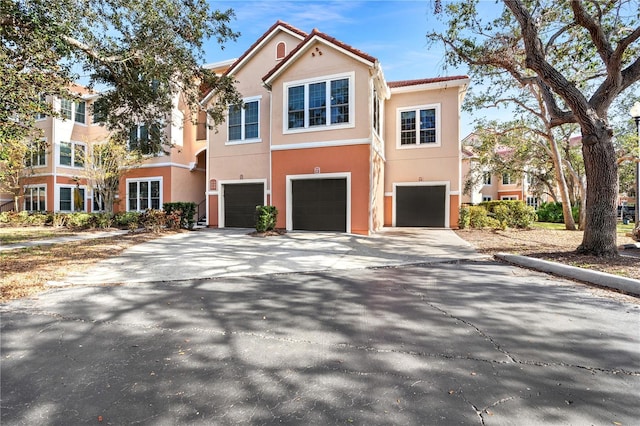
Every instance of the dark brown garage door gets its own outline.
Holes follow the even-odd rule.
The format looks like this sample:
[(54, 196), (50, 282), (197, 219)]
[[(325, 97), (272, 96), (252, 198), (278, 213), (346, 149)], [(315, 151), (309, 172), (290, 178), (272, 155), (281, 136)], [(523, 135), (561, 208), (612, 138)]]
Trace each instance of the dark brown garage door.
[(398, 186), (396, 189), (396, 226), (401, 227), (445, 227), (446, 186)]
[(248, 183), (246, 184), (227, 184), (223, 185), (224, 195), (224, 227), (231, 227), (251, 228), (255, 227), (255, 218), (256, 206), (264, 204), (264, 187), (262, 183)]
[(346, 232), (347, 214), (347, 183), (345, 177), (336, 179), (305, 179), (292, 181), (292, 226), (294, 230), (333, 231)]

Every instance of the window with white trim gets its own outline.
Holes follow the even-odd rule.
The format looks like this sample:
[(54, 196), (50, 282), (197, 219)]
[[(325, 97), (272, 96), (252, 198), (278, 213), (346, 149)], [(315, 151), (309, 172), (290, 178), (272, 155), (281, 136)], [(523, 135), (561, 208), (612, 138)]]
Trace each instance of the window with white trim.
[(398, 141), (398, 147), (435, 146), (440, 146), (440, 104), (426, 105), (414, 107), (398, 109), (398, 126), (399, 130)]
[(156, 178), (145, 179), (127, 180), (127, 211), (143, 211), (147, 209), (160, 209), (162, 202), (162, 183), (160, 179)]
[(24, 188), (24, 211), (46, 211), (46, 186), (28, 186)]
[(255, 141), (259, 139), (259, 115), (260, 105), (259, 100), (245, 100), (243, 106), (230, 106), (228, 114), (228, 141), (233, 142), (250, 140)]
[(286, 130), (307, 129), (348, 124), (352, 123), (353, 110), (352, 106), (352, 76), (341, 76), (337, 78), (331, 78), (301, 83), (290, 83), (285, 85), (286, 125)]
[(41, 140), (35, 141), (30, 142), (25, 158), (25, 167), (39, 167), (46, 166), (46, 140), (42, 139)]
[(533, 207), (535, 209), (539, 208), (538, 207), (538, 198), (534, 196), (527, 196), (526, 198), (526, 202), (527, 206)]
[[(46, 94), (42, 93), (39, 96), (39, 102), (43, 105), (45, 105), (47, 101), (46, 96)], [(35, 119), (38, 120), (46, 119), (47, 115), (41, 112), (37, 112), (36, 115)]]
[(86, 102), (84, 101), (76, 101), (75, 103), (74, 101), (75, 108), (74, 121), (78, 123), (85, 124), (86, 122)]
[(484, 172), (483, 177), (483, 184), (486, 185), (492, 185), (492, 174), (489, 172)]
[(156, 124), (149, 126), (145, 124), (139, 124), (141, 125), (134, 126), (130, 129), (129, 142), (128, 147), (130, 151), (139, 150), (142, 155), (149, 155), (158, 154), (160, 147), (160, 125)]
[(508, 185), (512, 183), (511, 180), (511, 174), (507, 173), (503, 173), (502, 176), (502, 184), (504, 185)]
[(380, 100), (377, 89), (374, 86), (373, 92), (373, 96), (372, 103), (373, 101), (372, 110), (372, 123), (374, 131), (379, 135), (381, 134), (380, 130), (381, 116), (380, 118), (381, 113), (380, 108)]
[(82, 143), (76, 142), (70, 141), (72, 142), (60, 142), (59, 163), (61, 166), (65, 166), (81, 168), (85, 166), (86, 152), (86, 145)]
[(518, 196), (514, 195), (509, 195), (511, 196), (501, 196), (501, 200), (512, 201), (518, 200), (519, 199)]
[(59, 211), (71, 212), (74, 211), (85, 211), (85, 188), (76, 186), (58, 186), (59, 194)]
[(482, 201), (485, 202), (493, 201), (492, 200), (492, 196), (487, 196), (483, 195), (482, 197)]
[(72, 118), (73, 106), (73, 102), (70, 100), (64, 98), (60, 100), (60, 113), (63, 118), (66, 119), (70, 120)]

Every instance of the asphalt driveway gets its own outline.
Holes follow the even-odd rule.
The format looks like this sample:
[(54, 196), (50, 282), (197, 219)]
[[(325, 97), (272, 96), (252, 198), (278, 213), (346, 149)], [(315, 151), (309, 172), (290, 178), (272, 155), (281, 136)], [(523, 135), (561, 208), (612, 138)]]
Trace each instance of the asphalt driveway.
[[(1, 413), (2, 425), (134, 424), (151, 425), (201, 424), (205, 425), (270, 424), (445, 425), (635, 424), (640, 416), (640, 305), (637, 299), (618, 295), (473, 256), (451, 260), (448, 253), (416, 255), (427, 262), (411, 265), (415, 252), (398, 254), (418, 233), (409, 233), (397, 241), (391, 236), (374, 252), (360, 248), (363, 259), (377, 258), (383, 249), (396, 264), (339, 269), (295, 259), (291, 262), (316, 270), (280, 273), (228, 271), (216, 277), (172, 279), (57, 288), (36, 297), (0, 305)], [(337, 248), (351, 246), (336, 240), (331, 250), (321, 245), (307, 254), (327, 252), (338, 264), (349, 261)], [(286, 265), (285, 248), (274, 247), (263, 263)], [(242, 254), (237, 266), (264, 255), (260, 250)], [(302, 259), (305, 244), (299, 242), (295, 251)], [(171, 262), (177, 269), (182, 263), (175, 255)], [(204, 256), (198, 245), (192, 259)], [(293, 244), (292, 240), (280, 239), (282, 245)]]

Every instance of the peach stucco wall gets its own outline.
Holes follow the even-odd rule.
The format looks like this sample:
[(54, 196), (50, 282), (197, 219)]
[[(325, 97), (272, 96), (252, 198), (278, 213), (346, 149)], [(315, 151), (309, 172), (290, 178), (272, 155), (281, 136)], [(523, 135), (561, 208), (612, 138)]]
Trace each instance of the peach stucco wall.
[[(393, 93), (385, 108), (385, 146), (386, 160), (385, 181), (385, 191), (390, 193), (393, 189), (393, 183), (399, 182), (436, 181), (448, 181), (450, 185), (450, 191), (456, 192), (461, 190), (460, 182), (461, 178), (459, 139), (459, 106), (458, 87), (439, 89), (406, 93)], [(433, 104), (440, 104), (440, 146), (433, 146), (427, 145), (408, 148), (398, 148), (399, 131), (398, 126), (398, 109), (402, 108)]]
[[(313, 43), (307, 51), (279, 76), (272, 82), (273, 128), (273, 145), (281, 145), (328, 141), (356, 140), (371, 137), (370, 114), (368, 101), (370, 93), (370, 67), (323, 43)], [(297, 129), (290, 133), (283, 133), (287, 130), (284, 122), (287, 109), (286, 104), (285, 84), (292, 82), (300, 82), (344, 74), (354, 73), (353, 84), (350, 88), (353, 101), (349, 107), (353, 108), (354, 120), (347, 126), (319, 126), (308, 129)], [(324, 54), (319, 56), (316, 47)]]
[(286, 228), (286, 176), (291, 175), (314, 175), (315, 168), (319, 168), (321, 174), (351, 172), (351, 233), (369, 234), (369, 189), (370, 171), (369, 167), (370, 149), (369, 145), (352, 145), (349, 146), (276, 151), (272, 154), (273, 166), (272, 201), (279, 211), (277, 227)]

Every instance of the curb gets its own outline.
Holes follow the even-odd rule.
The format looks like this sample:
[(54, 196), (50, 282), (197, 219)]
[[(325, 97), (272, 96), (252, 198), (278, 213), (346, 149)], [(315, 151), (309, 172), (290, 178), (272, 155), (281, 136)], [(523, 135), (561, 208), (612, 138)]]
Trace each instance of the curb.
[(612, 274), (575, 267), (549, 261), (523, 256), (504, 253), (496, 253), (496, 258), (515, 265), (524, 267), (584, 282), (614, 289), (638, 296), (640, 296), (640, 280), (617, 276)]

